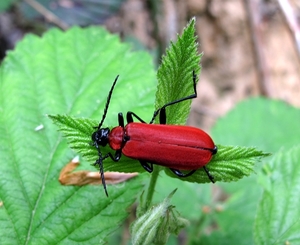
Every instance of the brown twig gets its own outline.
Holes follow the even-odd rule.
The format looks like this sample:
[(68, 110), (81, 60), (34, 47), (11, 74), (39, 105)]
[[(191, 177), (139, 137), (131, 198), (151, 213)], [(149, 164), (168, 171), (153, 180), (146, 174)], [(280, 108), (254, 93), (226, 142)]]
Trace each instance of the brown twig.
[(266, 58), (264, 54), (264, 47), (265, 45), (263, 41), (263, 32), (261, 22), (260, 9), (259, 5), (258, 0), (251, 0), (253, 1), (244, 0), (244, 4), (248, 17), (248, 21), (249, 25), (250, 33), (253, 49), (255, 63), (258, 74), (258, 83), (259, 89), (261, 94), (267, 96), (272, 94), (272, 91), (270, 78), (269, 69)]
[(284, 16), (290, 31), (294, 38), (294, 40), (298, 54), (298, 59), (300, 59), (300, 27), (297, 20), (297, 17), (289, 1), (285, 0), (278, 0), (279, 5), (282, 12)]

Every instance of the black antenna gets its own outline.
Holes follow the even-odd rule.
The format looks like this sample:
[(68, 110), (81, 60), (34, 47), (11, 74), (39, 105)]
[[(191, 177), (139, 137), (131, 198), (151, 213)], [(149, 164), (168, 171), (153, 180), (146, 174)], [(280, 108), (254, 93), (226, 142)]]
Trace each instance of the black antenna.
[[(104, 187), (105, 193), (108, 198), (108, 194), (105, 181), (103, 166), (103, 160), (109, 156), (107, 155), (106, 155), (103, 157), (98, 144), (95, 140), (94, 144), (96, 147), (98, 151), (99, 158), (96, 162), (95, 164), (98, 164), (100, 169), (100, 173), (103, 187)], [(110, 90), (108, 95), (106, 104), (104, 110), (103, 116), (97, 128), (97, 130), (100, 130), (101, 127), (106, 117), (106, 116), (111, 98), (115, 85), (118, 79), (119, 75), (117, 75)]]
[(107, 191), (105, 179), (104, 175), (103, 164), (103, 160), (107, 157), (106, 155), (103, 159), (102, 154), (97, 143), (95, 145), (98, 151), (98, 155), (99, 157), (97, 161), (96, 160), (95, 164), (98, 164), (100, 169), (100, 174), (102, 182), (102, 184), (104, 188), (106, 196), (108, 197), (108, 193)]
[(118, 77), (116, 77), (112, 86), (109, 92), (107, 100), (104, 111), (103, 116), (101, 120), (101, 121), (98, 126), (98, 130), (100, 129), (105, 119), (108, 109), (109, 105), (113, 90), (118, 79), (119, 75), (116, 76)]
[(106, 186), (104, 174), (103, 167), (103, 160), (101, 152), (99, 150), (99, 157), (98, 162), (100, 170), (101, 178), (103, 187), (105, 191), (106, 196), (108, 197), (108, 194)]

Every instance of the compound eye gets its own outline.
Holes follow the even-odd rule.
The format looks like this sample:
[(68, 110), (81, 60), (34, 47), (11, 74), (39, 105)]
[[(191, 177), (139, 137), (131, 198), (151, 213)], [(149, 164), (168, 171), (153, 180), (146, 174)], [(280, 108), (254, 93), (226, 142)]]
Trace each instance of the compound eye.
[(98, 141), (98, 131), (97, 131), (93, 133), (91, 137), (93, 141)]

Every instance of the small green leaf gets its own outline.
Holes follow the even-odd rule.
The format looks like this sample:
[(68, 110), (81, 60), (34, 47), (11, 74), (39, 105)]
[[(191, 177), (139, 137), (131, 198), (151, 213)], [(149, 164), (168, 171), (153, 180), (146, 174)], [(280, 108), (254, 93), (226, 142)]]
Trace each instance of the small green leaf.
[(275, 155), (266, 167), (265, 175), (261, 177), (260, 181), (264, 183), (264, 192), (258, 208), (254, 228), (254, 232), (256, 244), (300, 244), (300, 210), (299, 206), (300, 200), (300, 166), (299, 162), (300, 156), (300, 146), (298, 145), (289, 150), (282, 150)]
[[(212, 160), (206, 165), (205, 165), (216, 182), (220, 181), (225, 182), (237, 181), (237, 180), (249, 175), (255, 171), (253, 169), (256, 162), (262, 158), (271, 155), (253, 148), (242, 147), (234, 146), (222, 146), (218, 145), (218, 150), (217, 154), (213, 156)], [(203, 168), (200, 168), (192, 175), (181, 180), (186, 181), (200, 183), (204, 183), (211, 182)], [(174, 177), (174, 173), (168, 169), (164, 169), (169, 176)]]
[[(171, 46), (166, 52), (166, 56), (163, 56), (162, 61), (157, 73), (158, 83), (158, 88), (156, 94), (155, 108), (158, 109), (168, 103), (185, 97), (194, 94), (193, 85), (193, 70), (198, 76), (200, 72), (200, 61), (202, 54), (199, 55), (197, 49), (198, 45), (196, 41), (198, 39), (195, 35), (195, 18), (192, 18), (180, 37), (179, 34), (176, 43), (171, 42)], [(167, 107), (167, 124), (185, 124), (190, 111), (191, 99), (183, 102)], [(154, 122), (159, 123), (158, 116)]]

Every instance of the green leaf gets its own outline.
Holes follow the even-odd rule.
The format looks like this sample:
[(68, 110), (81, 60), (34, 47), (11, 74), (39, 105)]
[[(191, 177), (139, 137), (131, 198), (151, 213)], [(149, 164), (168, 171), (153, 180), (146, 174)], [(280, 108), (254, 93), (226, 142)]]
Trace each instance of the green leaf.
[[(228, 182), (235, 181), (249, 175), (253, 172), (254, 164), (262, 158), (271, 155), (253, 148), (242, 147), (234, 146), (222, 146), (218, 145), (218, 150), (217, 154), (213, 156), (212, 160), (206, 165), (205, 165), (216, 182), (219, 181)], [(200, 168), (192, 175), (181, 180), (185, 181), (201, 183), (207, 183), (211, 182), (203, 168)], [(167, 169), (165, 171), (169, 176), (174, 177), (174, 173)]]
[[(78, 117), (89, 117), (97, 120), (96, 126), (101, 118), (109, 89), (118, 73), (120, 78), (116, 87), (106, 123), (115, 125), (119, 110), (134, 110), (147, 120), (150, 120), (153, 109), (155, 78), (151, 57), (145, 52), (132, 53), (128, 45), (121, 44), (117, 36), (111, 35), (102, 28), (92, 27), (83, 29), (73, 28), (64, 33), (56, 29), (52, 29), (41, 38), (31, 35), (26, 36), (17, 46), (15, 51), (9, 52), (0, 69), (0, 192), (0, 244), (103, 244), (107, 236), (116, 229), (127, 216), (127, 209), (135, 200), (143, 185), (143, 175), (117, 186), (108, 185), (109, 198), (106, 198), (102, 186), (87, 186), (81, 187), (61, 186), (58, 180), (60, 170), (75, 156), (46, 114), (67, 114)], [(81, 168), (91, 168), (90, 163), (82, 162)]]
[(214, 140), (217, 144), (249, 146), (254, 146), (264, 151), (272, 153), (278, 151), (281, 147), (285, 146), (288, 148), (293, 146), (299, 142), (300, 132), (298, 128), (300, 120), (300, 116), (299, 109), (292, 106), (283, 101), (266, 99), (267, 98), (252, 98), (241, 102), (224, 117), (219, 119), (212, 130), (212, 135)]
[(260, 176), (263, 183), (264, 190), (262, 198), (260, 202), (255, 221), (254, 232), (256, 244), (300, 244), (300, 211), (299, 207), (300, 199), (300, 167), (299, 163), (300, 155), (300, 144), (288, 150), (284, 149), (277, 153), (265, 167), (266, 171)]
[[(225, 245), (237, 244), (242, 245), (254, 244), (253, 237), (253, 228), (254, 216), (257, 206), (257, 200), (261, 195), (261, 189), (253, 180), (257, 176), (253, 175), (236, 182), (237, 183), (218, 184), (214, 187), (210, 187), (211, 195), (214, 197), (208, 205), (212, 210), (207, 214), (203, 213), (202, 215), (209, 221), (206, 223), (207, 227), (203, 226), (202, 234), (196, 239), (194, 244), (198, 244), (213, 245), (220, 241)], [(211, 226), (216, 227), (211, 233), (205, 234), (204, 230), (211, 228)], [(235, 193), (231, 194), (226, 191), (229, 185)], [(216, 189), (218, 193), (216, 198)]]
[[(219, 119), (212, 131), (212, 137), (216, 143), (238, 145), (251, 147), (255, 146), (263, 151), (276, 153), (281, 147), (290, 148), (299, 143), (300, 131), (297, 130), (300, 119), (299, 109), (295, 108), (283, 101), (273, 100), (262, 98), (251, 98), (241, 102), (225, 116)], [(256, 174), (254, 174), (237, 182), (227, 183), (216, 183), (227, 198), (222, 202), (223, 212), (217, 212), (214, 216), (214, 222), (217, 223), (218, 229), (209, 234), (201, 237), (201, 244), (215, 244), (221, 240), (223, 244), (254, 244), (253, 231), (254, 221), (257, 216), (256, 211), (262, 192), (262, 188), (257, 182), (257, 176), (260, 176), (264, 162), (270, 160), (267, 157), (262, 163), (257, 165), (255, 169)], [(232, 220), (238, 220), (238, 222), (232, 222)], [(208, 186), (202, 186), (204, 187), (211, 188)]]
[[(179, 34), (176, 43), (171, 42), (171, 46), (166, 52), (166, 56), (163, 56), (162, 61), (157, 73), (158, 83), (158, 88), (156, 94), (155, 108), (158, 109), (168, 103), (190, 95), (194, 94), (193, 87), (193, 70), (198, 76), (200, 72), (200, 61), (202, 54), (198, 55), (197, 47), (198, 45), (196, 41), (197, 37), (195, 35), (195, 18), (192, 18), (180, 37)], [(167, 124), (185, 124), (190, 111), (191, 99), (183, 102), (167, 107)], [(159, 123), (158, 116), (154, 122)]]

